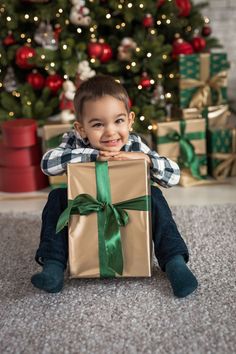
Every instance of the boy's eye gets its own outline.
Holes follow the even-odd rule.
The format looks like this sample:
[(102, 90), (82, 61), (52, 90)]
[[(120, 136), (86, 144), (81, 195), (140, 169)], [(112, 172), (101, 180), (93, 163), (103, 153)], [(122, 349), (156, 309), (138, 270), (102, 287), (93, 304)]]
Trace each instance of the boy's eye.
[(120, 124), (124, 122), (124, 119), (122, 118), (120, 118), (116, 120), (116, 123)]
[(103, 125), (101, 123), (97, 123), (93, 125), (91, 126), (93, 127), (101, 127)]

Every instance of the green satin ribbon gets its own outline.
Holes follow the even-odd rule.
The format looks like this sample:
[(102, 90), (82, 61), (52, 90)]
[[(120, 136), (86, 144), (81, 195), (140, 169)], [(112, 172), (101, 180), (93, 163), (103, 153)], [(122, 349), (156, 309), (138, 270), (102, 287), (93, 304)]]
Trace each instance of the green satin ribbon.
[(146, 195), (118, 203), (112, 204), (111, 199), (110, 182), (107, 162), (95, 162), (97, 190), (97, 199), (88, 194), (80, 194), (73, 200), (68, 200), (68, 206), (58, 220), (56, 232), (61, 231), (68, 223), (71, 215), (79, 214), (82, 215), (87, 215), (94, 212), (98, 212), (98, 236), (99, 254), (100, 276), (103, 277), (114, 277), (116, 272), (122, 276), (123, 270), (123, 258), (121, 240), (120, 227), (127, 225), (129, 218), (127, 211), (123, 209), (134, 210), (142, 210), (146, 211), (150, 210), (150, 196)]
[(158, 144), (161, 144), (173, 142), (179, 142), (180, 150), (180, 156), (179, 161), (180, 165), (190, 169), (193, 176), (198, 179), (203, 179), (200, 172), (200, 167), (203, 161), (196, 155), (194, 147), (190, 140), (198, 140), (205, 139), (205, 132), (191, 132), (187, 133), (185, 132), (186, 128), (186, 120), (180, 120), (180, 134), (176, 131), (172, 131), (164, 136), (158, 138)]

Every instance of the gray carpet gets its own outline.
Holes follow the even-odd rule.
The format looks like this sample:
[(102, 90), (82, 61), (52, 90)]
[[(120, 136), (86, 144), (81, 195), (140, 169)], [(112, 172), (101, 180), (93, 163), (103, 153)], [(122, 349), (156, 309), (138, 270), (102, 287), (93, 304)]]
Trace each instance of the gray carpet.
[(236, 328), (235, 293), (236, 249), (235, 245), (236, 225), (236, 205), (225, 205), (221, 206), (195, 207), (173, 207), (173, 212), (178, 225), (189, 247), (191, 256), (190, 266), (197, 276), (201, 286), (196, 292), (185, 299), (174, 298), (164, 273), (163, 274), (155, 264), (153, 278), (143, 279), (85, 280), (66, 280), (62, 294), (47, 294), (36, 289), (30, 284), (30, 276), (40, 268), (34, 261), (34, 253), (37, 246), (40, 223), (40, 215), (12, 214), (0, 215), (0, 258), (1, 266), (0, 301), (0, 353), (7, 353), (112, 353), (154, 353), (183, 354), (236, 353)]

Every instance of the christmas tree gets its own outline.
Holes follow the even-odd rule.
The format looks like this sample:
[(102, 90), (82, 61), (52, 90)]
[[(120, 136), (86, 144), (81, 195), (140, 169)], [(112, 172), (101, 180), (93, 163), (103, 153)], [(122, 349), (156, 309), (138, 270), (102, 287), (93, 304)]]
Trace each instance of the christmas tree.
[(201, 11), (208, 3), (195, 4), (189, 0), (127, 0), (70, 0), (3, 0), (0, 5), (0, 28), (1, 32), (0, 55), (0, 121), (15, 118), (36, 118), (40, 124), (44, 124), (48, 117), (63, 111), (72, 112), (71, 101), (62, 91), (69, 90), (72, 97), (75, 89), (84, 80), (96, 73), (110, 74), (122, 83), (128, 91), (130, 103), (138, 118), (134, 127), (137, 132), (145, 132), (152, 129), (152, 122), (165, 120), (172, 105), (178, 103), (178, 55), (203, 52), (218, 46), (217, 40), (211, 37), (211, 29), (208, 19), (202, 16)]

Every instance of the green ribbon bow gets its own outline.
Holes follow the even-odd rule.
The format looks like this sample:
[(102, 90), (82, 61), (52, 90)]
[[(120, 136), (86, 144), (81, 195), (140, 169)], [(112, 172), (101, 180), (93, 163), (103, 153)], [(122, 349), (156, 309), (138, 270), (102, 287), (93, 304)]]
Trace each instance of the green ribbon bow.
[(205, 132), (191, 132), (187, 133), (185, 132), (186, 128), (186, 121), (181, 119), (180, 124), (180, 134), (176, 131), (172, 131), (166, 135), (158, 138), (158, 144), (168, 143), (173, 142), (179, 142), (180, 150), (180, 156), (179, 161), (180, 165), (190, 169), (193, 176), (198, 179), (203, 179), (200, 172), (200, 167), (203, 162), (203, 160), (198, 157), (195, 152), (194, 147), (190, 140), (194, 140), (205, 139)]
[(82, 215), (87, 215), (94, 212), (98, 212), (98, 234), (99, 252), (100, 274), (101, 277), (114, 277), (116, 272), (122, 276), (123, 270), (123, 258), (121, 240), (120, 227), (127, 225), (129, 218), (127, 211), (123, 209), (134, 210), (150, 210), (150, 196), (146, 195), (118, 203), (112, 204), (111, 200), (110, 181), (108, 171), (108, 162), (95, 162), (97, 190), (97, 199), (88, 194), (80, 194), (73, 200), (68, 200), (68, 206), (61, 215), (58, 221), (56, 231), (57, 233), (63, 229), (68, 223), (71, 215), (79, 214)]

